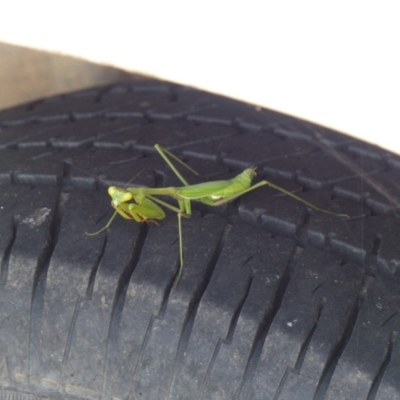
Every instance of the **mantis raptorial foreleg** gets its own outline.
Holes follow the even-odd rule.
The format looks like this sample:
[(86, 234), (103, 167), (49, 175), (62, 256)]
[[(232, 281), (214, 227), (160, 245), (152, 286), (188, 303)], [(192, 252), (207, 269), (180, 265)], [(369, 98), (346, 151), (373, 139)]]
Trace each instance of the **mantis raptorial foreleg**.
[[(198, 201), (211, 206), (220, 206), (262, 186), (269, 186), (299, 201), (317, 211), (338, 216), (349, 217), (344, 214), (339, 214), (320, 208), (296, 195), (268, 181), (264, 180), (252, 186), (252, 181), (256, 174), (254, 167), (248, 168), (232, 179), (208, 182), (190, 185), (173, 164), (171, 158), (195, 174), (199, 175), (196, 171), (168, 150), (156, 144), (156, 149), (179, 179), (185, 185), (181, 187), (153, 188), (141, 188), (131, 187), (126, 189), (113, 186), (108, 187), (108, 192), (112, 200), (111, 204), (115, 210), (115, 212), (104, 228), (92, 234), (98, 234), (109, 227), (118, 213), (124, 218), (142, 222), (165, 219), (165, 214), (161, 206), (177, 214), (180, 255), (180, 266), (174, 284), (176, 286), (182, 275), (184, 262), (183, 245), (182, 225), (181, 218), (192, 216), (191, 201)], [(174, 198), (178, 204), (178, 208), (158, 198), (157, 196), (168, 196)]]

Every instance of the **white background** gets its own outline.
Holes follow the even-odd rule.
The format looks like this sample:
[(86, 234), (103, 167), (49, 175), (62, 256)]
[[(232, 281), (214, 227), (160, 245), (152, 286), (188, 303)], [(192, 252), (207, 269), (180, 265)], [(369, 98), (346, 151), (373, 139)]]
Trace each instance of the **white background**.
[(311, 1), (145, 1), (18, 1), (12, 0), (1, 4), (0, 41), (77, 56), (97, 62), (186, 84), (247, 101), (308, 119), (364, 139), (400, 153), (399, 116), (400, 94), (400, 44), (399, 1), (337, 1), (333, 2)]

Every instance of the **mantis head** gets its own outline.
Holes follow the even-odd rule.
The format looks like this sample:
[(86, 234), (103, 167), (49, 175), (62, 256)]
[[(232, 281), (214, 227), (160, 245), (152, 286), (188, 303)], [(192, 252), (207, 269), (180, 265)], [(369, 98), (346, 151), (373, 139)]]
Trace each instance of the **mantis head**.
[(121, 203), (125, 203), (129, 201), (133, 198), (132, 194), (126, 190), (118, 187), (112, 186), (108, 187), (108, 192), (112, 200), (112, 205), (114, 208), (118, 207)]

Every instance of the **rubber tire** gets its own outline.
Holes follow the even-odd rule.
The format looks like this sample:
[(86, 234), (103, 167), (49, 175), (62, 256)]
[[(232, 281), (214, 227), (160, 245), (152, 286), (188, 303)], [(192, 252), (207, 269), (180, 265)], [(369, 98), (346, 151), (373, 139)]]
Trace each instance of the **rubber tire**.
[[(54, 399), (396, 399), (400, 397), (399, 301), (400, 231), (397, 212), (399, 195), (400, 157), (340, 134), (290, 117), (185, 87), (149, 80), (140, 83), (101, 88), (55, 97), (1, 112), (0, 155), (0, 257), (0, 376), (1, 398), (36, 399), (47, 397)], [(258, 188), (228, 205), (212, 208), (193, 202), (193, 217), (182, 220), (186, 269), (176, 290), (172, 287), (178, 266), (177, 218), (171, 211), (160, 223), (137, 224), (118, 217), (107, 232), (92, 237), (84, 234), (102, 228), (113, 213), (105, 188), (110, 184), (123, 186), (134, 177), (132, 185), (171, 186), (181, 185), (153, 148), (155, 142), (164, 145), (211, 180), (228, 179), (251, 165), (257, 166), (258, 178), (268, 179), (320, 207), (352, 216), (348, 219), (311, 210), (299, 202), (269, 187)], [(201, 181), (185, 173), (191, 183)]]

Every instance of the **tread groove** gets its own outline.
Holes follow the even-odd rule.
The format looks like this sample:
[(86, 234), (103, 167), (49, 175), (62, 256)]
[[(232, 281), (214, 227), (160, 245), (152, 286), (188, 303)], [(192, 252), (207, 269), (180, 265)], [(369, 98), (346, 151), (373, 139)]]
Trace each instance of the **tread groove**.
[(131, 384), (129, 392), (129, 398), (134, 398), (135, 389), (137, 378), (139, 372), (139, 368), (142, 363), (146, 348), (150, 337), (152, 332), (155, 319), (155, 315), (152, 315), (147, 326), (146, 330), (140, 349), (139, 355), (135, 364), (132, 375)]
[(365, 301), (367, 287), (369, 286), (370, 282), (364, 281), (350, 311), (341, 335), (338, 339), (335, 346), (333, 347), (332, 352), (326, 363), (316, 390), (314, 396), (314, 400), (323, 400), (327, 391), (337, 365), (351, 338), (355, 327), (356, 327), (360, 311)]
[(264, 343), (276, 315), (280, 308), (296, 264), (303, 250), (301, 247), (295, 247), (284, 272), (283, 273), (277, 286), (271, 306), (265, 310), (263, 317), (258, 327), (248, 359), (240, 386), (238, 398), (240, 399), (244, 399), (248, 398), (254, 376)]
[(398, 315), (399, 312), (397, 310), (389, 316), (381, 325), (383, 327), (388, 323), (397, 315)]
[(233, 314), (228, 331), (226, 338), (222, 342), (226, 344), (231, 344), (234, 336), (237, 325), (238, 320), (244, 305), (249, 295), (253, 282), (253, 276), (250, 276), (246, 285), (246, 288), (242, 297), (236, 309)]
[(5, 249), (4, 254), (1, 260), (0, 275), (0, 286), (2, 286), (6, 285), (8, 276), (9, 264), (10, 258), (14, 244), (16, 239), (18, 226), (15, 216), (12, 218), (11, 225), (11, 232), (9, 241)]
[[(132, 247), (131, 253), (127, 262), (119, 278), (111, 311), (111, 316), (109, 324), (106, 349), (106, 360), (104, 364), (104, 369), (103, 376), (106, 377), (108, 372), (110, 360), (112, 360), (116, 351), (115, 346), (117, 339), (119, 328), (128, 288), (132, 275), (138, 263), (148, 235), (149, 227), (147, 224), (140, 224), (139, 228), (138, 235)], [(106, 379), (103, 379), (103, 386), (102, 390), (104, 395), (106, 392)]]
[(75, 331), (76, 323), (80, 306), (82, 301), (82, 296), (78, 295), (76, 300), (74, 309), (71, 320), (70, 326), (69, 326), (67, 338), (63, 353), (63, 356), (61, 364), (60, 375), (60, 382), (64, 382), (65, 373), (65, 369), (70, 351), (71, 348), (73, 335)]
[(191, 335), (196, 315), (202, 298), (208, 286), (215, 268), (225, 244), (226, 239), (233, 226), (227, 223), (226, 223), (220, 235), (200, 283), (192, 295), (187, 308), (187, 313), (184, 320), (177, 348), (169, 389), (169, 399), (173, 399), (175, 398), (174, 394), (177, 388), (184, 360), (184, 355), (187, 349)]
[(100, 265), (105, 252), (105, 251), (107, 244), (107, 230), (104, 234), (100, 247), (100, 250), (97, 258), (94, 263), (90, 273), (86, 292), (86, 298), (91, 299), (93, 294), (95, 279)]
[(58, 240), (65, 203), (68, 199), (68, 193), (59, 192), (56, 201), (48, 229), (47, 238), (45, 243), (38, 257), (35, 269), (31, 301), (31, 313), (29, 339), (29, 363), (30, 379), (37, 380), (36, 375), (40, 369), (39, 367), (40, 333), (45, 291), (47, 274), (51, 259)]
[(304, 342), (301, 346), (299, 354), (295, 365), (293, 369), (296, 372), (300, 372), (301, 369), (306, 355), (312, 339), (315, 332), (319, 324), (320, 320), (326, 301), (324, 298), (322, 298), (317, 308), (316, 312), (316, 316), (314, 322), (314, 324), (306, 338)]
[(380, 367), (376, 376), (373, 380), (370, 390), (367, 396), (367, 400), (375, 400), (376, 396), (378, 390), (383, 377), (391, 360), (393, 350), (397, 337), (397, 332), (392, 331), (389, 340), (389, 342), (386, 354), (381, 366)]
[(246, 285), (244, 293), (233, 314), (227, 334), (225, 338), (219, 338), (214, 350), (201, 384), (198, 398), (202, 399), (210, 377), (213, 369), (214, 364), (219, 352), (221, 345), (224, 344), (231, 345), (237, 324), (237, 322), (245, 302), (249, 295), (253, 280), (253, 276), (250, 276)]

